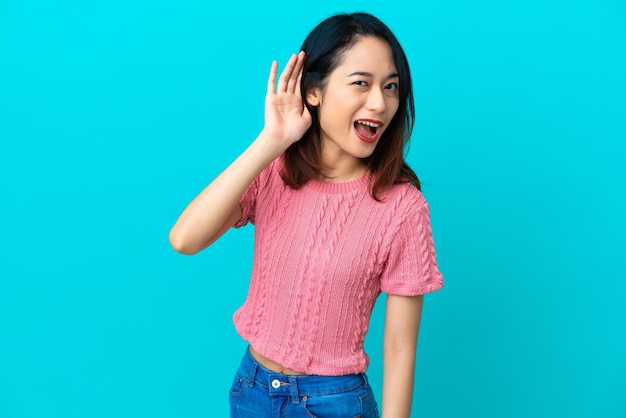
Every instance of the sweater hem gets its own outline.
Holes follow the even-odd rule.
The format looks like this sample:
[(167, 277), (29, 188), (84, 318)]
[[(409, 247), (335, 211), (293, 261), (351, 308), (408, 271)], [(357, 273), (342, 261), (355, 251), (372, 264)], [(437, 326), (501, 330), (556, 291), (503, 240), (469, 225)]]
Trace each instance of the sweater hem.
[(368, 366), (367, 362), (363, 366), (355, 365), (354, 366), (338, 367), (307, 366), (294, 363), (274, 353), (269, 352), (255, 344), (254, 339), (238, 331), (243, 340), (250, 344), (259, 354), (285, 367), (307, 375), (330, 376), (337, 376), (355, 374), (366, 373)]
[(421, 286), (408, 288), (406, 287), (381, 287), (382, 291), (388, 294), (402, 296), (416, 296), (434, 292), (439, 290), (443, 288), (443, 281), (438, 281), (438, 282), (426, 284)]

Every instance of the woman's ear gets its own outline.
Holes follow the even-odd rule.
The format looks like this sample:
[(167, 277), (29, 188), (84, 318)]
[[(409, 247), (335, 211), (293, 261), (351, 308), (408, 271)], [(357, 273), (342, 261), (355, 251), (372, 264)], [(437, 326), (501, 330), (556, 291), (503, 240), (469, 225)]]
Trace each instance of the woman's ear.
[(320, 89), (313, 86), (309, 86), (307, 89), (306, 94), (306, 102), (310, 105), (316, 107), (321, 103), (321, 99), (322, 95)]

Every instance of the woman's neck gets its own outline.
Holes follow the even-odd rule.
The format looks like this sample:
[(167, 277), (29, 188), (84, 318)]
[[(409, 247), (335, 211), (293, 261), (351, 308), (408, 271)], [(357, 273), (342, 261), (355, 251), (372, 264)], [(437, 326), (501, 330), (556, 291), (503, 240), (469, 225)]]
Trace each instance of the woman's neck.
[(367, 171), (367, 167), (359, 160), (352, 162), (348, 161), (344, 161), (332, 163), (322, 160), (322, 181), (333, 182), (347, 182), (362, 177)]
[(333, 155), (328, 149), (322, 151), (321, 165), (322, 169), (322, 178), (319, 180), (331, 182), (347, 182), (362, 177), (367, 171), (367, 167), (360, 158), (341, 152)]

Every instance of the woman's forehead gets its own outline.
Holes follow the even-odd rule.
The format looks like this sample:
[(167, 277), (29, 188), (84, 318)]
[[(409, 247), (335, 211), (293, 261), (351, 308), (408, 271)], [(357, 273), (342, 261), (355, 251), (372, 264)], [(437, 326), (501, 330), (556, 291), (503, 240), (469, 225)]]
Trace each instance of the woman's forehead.
[[(350, 47), (345, 50), (342, 55), (336, 69), (345, 74), (346, 76), (353, 73), (357, 75), (385, 76), (386, 77), (397, 73), (391, 48), (387, 42), (373, 37), (361, 37)], [(357, 74), (359, 73), (368, 73), (366, 74)]]

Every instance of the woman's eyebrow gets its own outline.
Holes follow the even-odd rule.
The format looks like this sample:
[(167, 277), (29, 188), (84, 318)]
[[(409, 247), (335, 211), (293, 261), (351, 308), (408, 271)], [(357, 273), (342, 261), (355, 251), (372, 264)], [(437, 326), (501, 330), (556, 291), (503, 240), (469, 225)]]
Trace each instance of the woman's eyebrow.
[[(346, 75), (348, 76), (346, 77), (358, 76), (373, 77), (373, 74), (368, 72), (358, 71)], [(396, 78), (400, 78), (399, 77), (398, 73), (392, 73), (387, 76), (386, 79)]]

